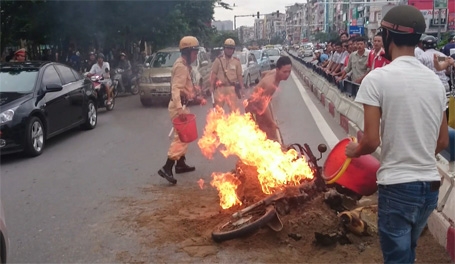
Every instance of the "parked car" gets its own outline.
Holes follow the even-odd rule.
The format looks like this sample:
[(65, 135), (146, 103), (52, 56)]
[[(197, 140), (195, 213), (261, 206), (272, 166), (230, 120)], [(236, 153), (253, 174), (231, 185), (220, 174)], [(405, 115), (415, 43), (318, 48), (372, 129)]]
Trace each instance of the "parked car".
[(267, 71), (271, 69), (271, 65), (270, 59), (267, 53), (262, 50), (252, 50), (251, 52), (255, 57), (257, 61), (260, 66), (260, 73)]
[(238, 51), (234, 52), (233, 56), (238, 58), (240, 61), (242, 68), (242, 75), (244, 82), (246, 88), (250, 87), (252, 82), (251, 83), (252, 79), (255, 83), (259, 82), (260, 76), (261, 78), (260, 71), (260, 67), (255, 57), (251, 51), (245, 50), (243, 51)]
[(279, 49), (273, 48), (269, 48), (271, 49), (265, 49), (264, 52), (269, 56), (272, 69), (276, 67), (276, 63), (279, 58), (281, 55), (281, 53)]
[(13, 62), (0, 65), (0, 150), (1, 154), (24, 151), (31, 156), (37, 156), (42, 154), (45, 144), (48, 139), (72, 128), (80, 126), (86, 129), (94, 129), (97, 123), (96, 94), (92, 82), (71, 68), (58, 63), (48, 62)]
[(314, 50), (314, 45), (311, 43), (304, 43), (302, 47), (302, 56), (304, 57), (308, 57), (306, 56), (310, 57), (313, 56)]
[[(171, 73), (173, 65), (180, 56), (181, 54), (179, 48), (167, 48), (157, 52), (150, 63), (150, 67), (145, 67), (142, 72), (139, 84), (140, 95), (140, 99), (143, 106), (149, 106), (153, 103), (153, 99), (160, 97), (170, 99), (171, 95), (171, 88), (170, 84), (171, 80)], [(192, 74), (193, 83), (201, 87), (203, 93), (208, 93), (210, 85), (210, 79), (211, 63), (207, 53), (204, 48), (200, 48), (197, 60), (192, 65)]]

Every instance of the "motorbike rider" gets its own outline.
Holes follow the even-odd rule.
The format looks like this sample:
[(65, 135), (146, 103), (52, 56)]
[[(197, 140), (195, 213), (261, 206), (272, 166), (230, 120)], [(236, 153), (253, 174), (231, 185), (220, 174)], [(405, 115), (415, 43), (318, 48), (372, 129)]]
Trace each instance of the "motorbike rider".
[[(181, 55), (174, 63), (171, 74), (171, 91), (172, 97), (169, 103), (168, 108), (171, 120), (179, 116), (183, 119), (185, 114), (189, 113), (188, 108), (184, 107), (188, 100), (194, 99), (196, 93), (194, 84), (192, 83), (191, 72), (191, 65), (197, 58), (199, 50), (199, 43), (196, 37), (190, 36), (185, 36), (180, 40), (179, 47)], [(175, 185), (178, 181), (174, 178), (172, 170), (175, 163), (175, 173), (181, 173), (190, 172), (195, 170), (195, 166), (190, 166), (185, 163), (188, 144), (180, 141), (177, 131), (174, 131), (174, 137), (168, 151), (166, 164), (158, 171), (159, 175)], [(205, 99), (201, 97), (200, 102), (202, 105), (206, 103)]]
[(104, 79), (100, 81), (104, 86), (106, 90), (107, 98), (107, 105), (113, 104), (112, 103), (112, 97), (111, 92), (112, 94), (111, 88), (112, 82), (110, 78), (109, 72), (110, 70), (110, 66), (108, 62), (104, 62), (104, 54), (100, 53), (97, 56), (97, 63), (92, 66), (89, 73), (86, 75), (89, 77), (96, 75), (99, 76), (103, 76)]
[(93, 52), (90, 52), (89, 55), (89, 59), (85, 61), (84, 70), (85, 72), (90, 71), (93, 65), (97, 63), (96, 56), (97, 55)]
[(130, 82), (132, 73), (132, 69), (130, 61), (126, 58), (126, 54), (122, 52), (121, 54), (120, 52), (120, 60), (117, 67), (120, 69), (124, 70), (123, 71), (121, 75), (122, 77), (120, 81), (121, 81), (121, 86), (123, 89), (124, 92), (125, 90), (125, 85), (127, 86), (131, 85)]
[(236, 93), (234, 84), (240, 85), (242, 92), (245, 91), (244, 83), (242, 75), (243, 72), (241, 64), (239, 59), (232, 56), (235, 49), (235, 41), (229, 37), (224, 43), (224, 53), (215, 59), (212, 66), (211, 81), (211, 91), (214, 96), (215, 104), (222, 107), (227, 103), (231, 112), (238, 110)]
[(435, 67), (434, 66), (434, 56), (436, 55), (439, 57), (448, 57), (443, 53), (441, 52), (436, 50), (437, 43), (437, 39), (434, 36), (428, 35), (422, 39), (422, 44), (424, 52), (418, 57), (416, 58), (420, 61), (426, 66), (433, 71), (434, 71), (441, 81), (444, 86), (446, 90), (447, 93), (450, 89), (448, 82), (449, 79), (446, 74), (445, 71), (437, 71)]

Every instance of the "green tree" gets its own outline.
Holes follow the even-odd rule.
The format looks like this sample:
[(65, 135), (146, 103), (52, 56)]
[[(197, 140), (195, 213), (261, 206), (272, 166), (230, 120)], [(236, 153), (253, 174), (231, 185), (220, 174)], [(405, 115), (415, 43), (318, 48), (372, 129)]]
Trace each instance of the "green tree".
[(20, 39), (25, 40), (31, 45), (47, 44), (55, 46), (64, 51), (68, 46), (73, 45), (81, 49), (87, 49), (90, 45), (99, 48), (114, 46), (119, 46), (127, 51), (133, 42), (144, 40), (153, 43), (154, 49), (172, 45), (176, 46), (181, 37), (188, 35), (193, 35), (199, 38), (202, 43), (209, 41), (214, 33), (210, 23), (213, 18), (215, 5), (230, 9), (229, 5), (220, 0), (172, 1), (78, 1), (55, 0), (51, 1), (3, 1), (0, 6), (1, 34), (0, 47), (2, 51), (8, 46), (20, 46)]

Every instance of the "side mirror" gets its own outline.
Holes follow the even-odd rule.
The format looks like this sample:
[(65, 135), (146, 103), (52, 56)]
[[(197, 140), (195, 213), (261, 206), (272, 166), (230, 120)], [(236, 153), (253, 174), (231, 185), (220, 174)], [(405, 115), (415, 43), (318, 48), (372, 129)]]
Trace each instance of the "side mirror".
[(318, 151), (321, 153), (325, 153), (327, 150), (327, 146), (324, 144), (319, 144), (318, 147)]
[(63, 88), (62, 85), (56, 84), (48, 84), (46, 87), (46, 92), (57, 92), (62, 91)]
[(208, 66), (209, 62), (208, 64), (208, 61), (203, 61), (202, 63), (201, 61), (201, 66)]

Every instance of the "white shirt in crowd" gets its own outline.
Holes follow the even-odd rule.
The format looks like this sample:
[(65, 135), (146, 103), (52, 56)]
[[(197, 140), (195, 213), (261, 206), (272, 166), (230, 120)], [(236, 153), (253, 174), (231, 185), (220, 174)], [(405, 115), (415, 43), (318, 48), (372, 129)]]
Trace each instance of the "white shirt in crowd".
[(439, 78), (447, 91), (451, 90), (450, 89), (448, 82), (449, 79), (445, 73), (445, 71), (437, 71), (434, 66), (434, 54), (436, 54), (439, 56), (446, 57), (446, 55), (434, 49), (429, 49), (421, 53), (422, 54), (416, 58), (435, 73)]
[(440, 175), (436, 165), (435, 152), (439, 131), (446, 106), (446, 96), (444, 87), (433, 71), (426, 67), (413, 56), (402, 56), (393, 60), (390, 64), (372, 71), (363, 79), (356, 97), (355, 101), (363, 104), (380, 107), (382, 112), (381, 123), (381, 166), (377, 173), (377, 183), (384, 185), (421, 181), (440, 181)]
[(109, 73), (106, 73), (106, 69), (110, 70), (110, 66), (108, 62), (103, 62), (102, 67), (100, 67), (98, 63), (95, 63), (91, 68), (90, 73), (94, 75), (102, 76), (106, 79), (108, 79), (110, 78)]
[(417, 56), (417, 58), (423, 54), (424, 52), (421, 48), (417, 46), (414, 51), (415, 55), (416, 58)]

